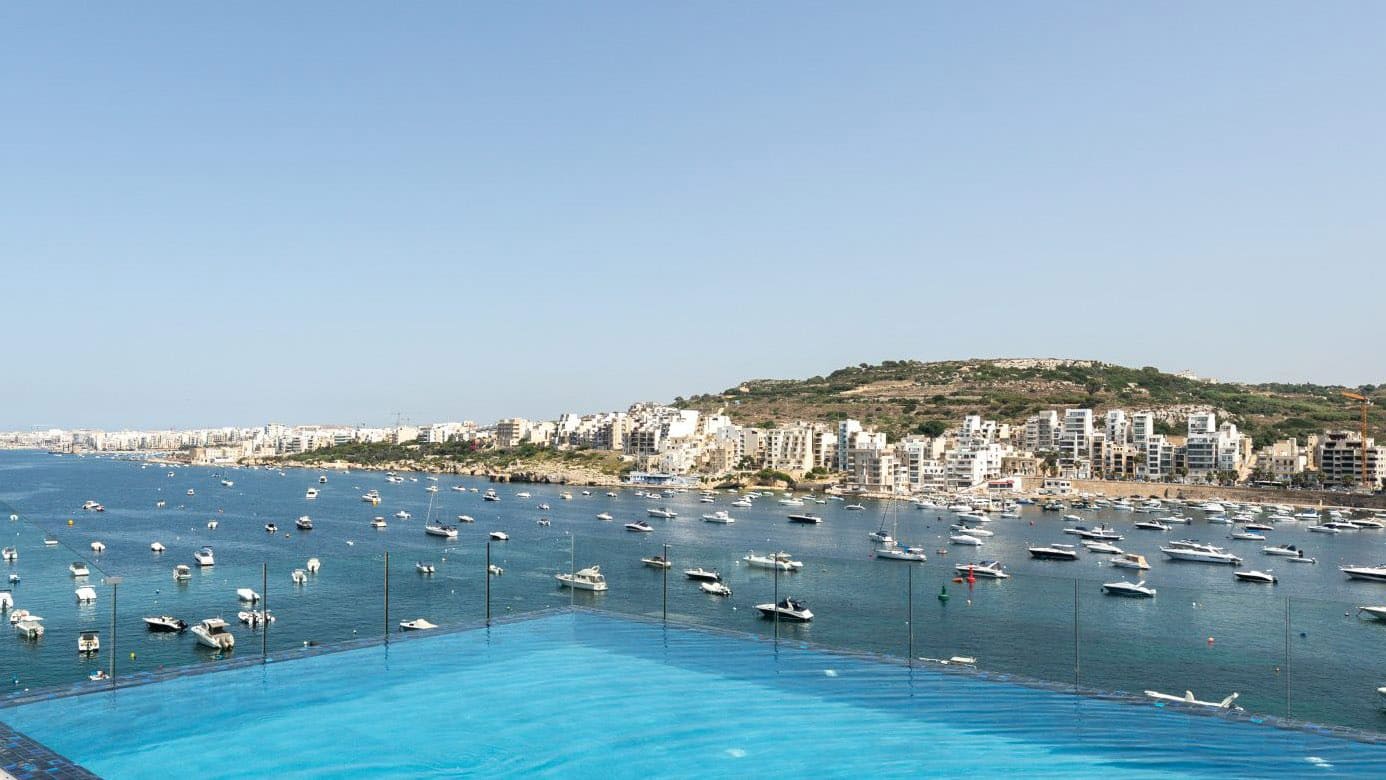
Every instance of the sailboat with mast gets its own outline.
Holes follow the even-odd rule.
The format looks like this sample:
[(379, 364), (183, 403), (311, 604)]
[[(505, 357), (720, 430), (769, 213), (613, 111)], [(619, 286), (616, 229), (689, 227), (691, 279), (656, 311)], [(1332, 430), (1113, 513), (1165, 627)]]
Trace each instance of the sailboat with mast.
[(447, 539), (458, 539), (458, 533), (456, 526), (447, 525), (434, 518), (434, 508), (436, 493), (431, 493), (424, 526), (424, 531), (426, 535), (439, 537)]
[[(901, 544), (895, 537), (898, 532), (898, 521), (899, 517), (897, 501), (892, 500), (887, 511), (892, 519), (892, 529), (890, 534), (884, 534), (885, 515), (883, 515), (881, 527), (873, 535), (874, 539), (881, 542), (881, 546), (874, 549), (875, 558), (921, 562), (927, 561), (927, 557), (922, 548), (914, 547)], [(884, 535), (884, 539), (878, 538)]]

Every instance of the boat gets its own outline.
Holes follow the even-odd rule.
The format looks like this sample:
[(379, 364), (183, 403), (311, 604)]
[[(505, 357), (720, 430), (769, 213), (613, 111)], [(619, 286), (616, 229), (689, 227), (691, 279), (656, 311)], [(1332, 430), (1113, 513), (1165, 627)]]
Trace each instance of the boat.
[(94, 541), (90, 543), (90, 549), (95, 553), (100, 553), (105, 551), (106, 547), (104, 543), (99, 541)]
[(291, 573), (291, 581), (296, 584), (301, 585), (306, 584), (308, 577), (306, 571), (303, 569), (294, 569)]
[(626, 524), (624, 526), (627, 531), (644, 533), (651, 532), (655, 529), (644, 521), (635, 521)]
[(862, 511), (866, 508), (862, 505), (858, 504), (852, 504), (842, 507), (846, 511)]
[(326, 484), (328, 481), (328, 477), (325, 475), (320, 475), (318, 479), (319, 484)]
[(596, 592), (603, 592), (608, 590), (608, 584), (598, 565), (594, 565), (571, 573), (562, 573), (555, 575), (561, 586), (577, 590), (584, 590)]
[(1243, 531), (1239, 532), (1235, 532), (1229, 535), (1229, 538), (1233, 540), (1260, 541), (1265, 541), (1266, 539), (1265, 535), (1248, 531)]
[(807, 524), (818, 524), (822, 522), (822, 518), (816, 515), (805, 513), (800, 514), (791, 514), (787, 516), (790, 523)]
[(1174, 542), (1160, 548), (1161, 552), (1172, 560), (1229, 565), (1238, 565), (1242, 563), (1241, 558), (1219, 547), (1186, 540)]
[(16, 609), (11, 612), (9, 616), (9, 621), (11, 625), (15, 625), (21, 620), (32, 615), (28, 609)]
[(666, 519), (671, 519), (677, 517), (676, 513), (666, 508), (662, 507), (660, 508), (651, 508), (647, 510), (647, 514), (652, 517), (656, 517)]
[(159, 541), (151, 542), (150, 550), (155, 553), (162, 553), (166, 551), (166, 547)]
[(898, 542), (892, 542), (874, 550), (874, 557), (882, 559), (922, 562), (927, 561), (927, 556), (922, 548), (902, 545)]
[(450, 490), (457, 492), (467, 492), (467, 488), (462, 485), (453, 485)]
[(377, 506), (381, 500), (378, 490), (373, 489), (362, 495), (361, 499), (363, 502), (370, 503)]
[(549, 511), (552, 507), (546, 503), (540, 503), (537, 508), (542, 511)]
[(607, 512), (603, 512), (596, 515), (596, 519), (606, 522), (610, 522), (614, 519), (613, 515)]
[(263, 625), (267, 622), (271, 623), (276, 622), (276, 617), (266, 611), (254, 610), (242, 611), (237, 613), (238, 620), (243, 623), (255, 628)]
[(425, 491), (431, 493), (435, 493), (439, 492), (440, 488), (436, 485), (430, 485), (425, 488)]
[(175, 580), (182, 581), (186, 581), (191, 579), (191, 570), (189, 566), (185, 564), (179, 564), (174, 567), (173, 576)]
[(1366, 605), (1357, 607), (1359, 616), (1364, 613), (1373, 618), (1379, 620), (1386, 621), (1386, 606), (1369, 606)]
[(462, 514), (457, 516), (457, 521), (461, 523), (466, 523), (470, 524), (475, 522), (474, 518), (466, 514)]
[(309, 516), (305, 515), (299, 517), (295, 522), (296, 527), (301, 530), (313, 530), (313, 522)]
[(98, 511), (96, 512), (104, 511), (103, 505), (93, 500), (88, 500), (82, 505), (82, 509), (86, 511)]
[(727, 511), (722, 510), (718, 510), (710, 514), (706, 514), (702, 515), (702, 519), (706, 522), (721, 524), (727, 524), (736, 523), (735, 519), (731, 517)]
[(447, 525), (439, 523), (432, 523), (424, 525), (424, 534), (449, 539), (454, 539), (458, 538), (458, 529), (454, 526)]
[(714, 570), (707, 570), (700, 567), (694, 569), (684, 570), (685, 577), (691, 580), (709, 582), (719, 582), (722, 580), (720, 573)]
[(82, 604), (87, 604), (94, 603), (96, 599), (96, 593), (95, 589), (89, 586), (84, 586), (76, 589), (75, 592), (77, 603)]
[(1289, 557), (1304, 557), (1304, 551), (1292, 544), (1267, 546), (1262, 548), (1263, 553), (1267, 555)]
[(504, 574), (504, 569), (496, 564), (488, 564), (488, 574), (495, 576), (500, 576)]
[(1123, 555), (1125, 551), (1107, 541), (1086, 539), (1081, 542), (1084, 548), (1091, 552), (1102, 554), (1117, 555)]
[(220, 617), (206, 619), (191, 628), (192, 633), (196, 636), (199, 644), (216, 650), (227, 651), (233, 649), (235, 638), (227, 629), (227, 623)]
[(1083, 517), (1073, 514), (1065, 514), (1062, 519), (1067, 522), (1083, 522)]
[(1341, 572), (1345, 574), (1351, 579), (1382, 582), (1386, 582), (1386, 564), (1376, 566), (1347, 566), (1339, 567)]
[(1083, 539), (1087, 539), (1109, 541), (1121, 541), (1123, 537), (1105, 525), (1100, 525), (1090, 529), (1082, 525), (1069, 528), (1064, 528), (1062, 533), (1078, 536)]
[(268, 523), (264, 525), (264, 530), (268, 533), (273, 534), (277, 533), (277, 524), (273, 523)]
[(404, 510), (401, 510), (395, 513), (394, 517), (399, 520), (409, 520), (412, 516), (410, 513)]
[(77, 647), (79, 654), (90, 655), (99, 652), (100, 646), (99, 631), (81, 631), (77, 641)]
[(1135, 522), (1133, 527), (1137, 529), (1165, 532), (1170, 531), (1170, 526), (1156, 519), (1143, 519)]
[(194, 496), (195, 494), (195, 490), (191, 488), (189, 488), (186, 492), (187, 497), (188, 496)]
[(90, 575), (90, 571), (87, 565), (84, 562), (78, 561), (70, 564), (69, 569), (71, 576), (76, 577), (86, 577)]
[(307, 559), (305, 567), (308, 574), (315, 574), (321, 569), (321, 563), (319, 559), (315, 557)]
[(1241, 581), (1268, 584), (1276, 584), (1278, 581), (1276, 577), (1268, 571), (1252, 570), (1244, 571), (1233, 571), (1235, 580)]
[(661, 554), (657, 554), (652, 556), (641, 558), (641, 562), (646, 566), (661, 569), (669, 569), (673, 564)]
[(433, 563), (418, 561), (416, 564), (416, 571), (421, 574), (430, 575), (435, 573), (435, 567)]
[(758, 604), (755, 607), (763, 617), (794, 622), (810, 622), (813, 618), (813, 614), (804, 603), (787, 596), (777, 603)]
[(743, 498), (735, 501), (730, 504), (734, 507), (741, 508), (749, 508), (753, 506), (753, 502), (749, 499)]
[(0, 611), (8, 611), (14, 607), (13, 591), (5, 589), (0, 591)]
[(1123, 553), (1109, 560), (1112, 566), (1120, 568), (1127, 568), (1139, 570), (1149, 570), (1150, 566), (1143, 555), (1132, 553)]
[(982, 539), (972, 535), (966, 534), (954, 534), (949, 537), (949, 544), (965, 546), (981, 546), (983, 543)]
[(1006, 579), (1011, 576), (1003, 570), (1003, 565), (998, 561), (981, 561), (976, 563), (960, 564), (954, 566), (955, 573), (960, 576), (984, 579)]
[(699, 590), (706, 594), (724, 597), (729, 597), (733, 595), (732, 588), (721, 582), (701, 582), (699, 585)]
[(1145, 586), (1145, 580), (1134, 583), (1123, 581), (1104, 583), (1101, 587), (1102, 592), (1109, 595), (1142, 598), (1155, 597), (1157, 590)]
[(162, 509), (166, 507), (166, 500), (158, 500), (155, 505), (156, 509)]
[(383, 516), (376, 516), (371, 520), (370, 525), (372, 528), (379, 529), (387, 528), (388, 526), (387, 522)]
[(309, 487), (305, 494), (305, 499), (313, 500), (317, 498), (319, 494), (318, 489)]
[(1337, 534), (1341, 533), (1342, 529), (1338, 528), (1335, 524), (1318, 524), (1318, 525), (1307, 526), (1307, 531), (1316, 533)]
[(792, 571), (795, 569), (790, 562), (782, 559), (775, 555), (758, 555), (752, 552), (742, 558), (743, 561), (753, 568), (760, 568), (784, 571)]
[(215, 530), (219, 524), (217, 520), (214, 519), (207, 522), (206, 527), (210, 530)]
[(499, 502), (500, 498), (493, 489), (487, 489), (485, 493), (481, 496), (484, 501)]
[(26, 615), (15, 621), (11, 620), (17, 632), (25, 639), (35, 640), (43, 636), (45, 632), (42, 622), (43, 618), (35, 615)]
[(236, 592), (239, 600), (251, 603), (255, 603), (259, 601), (261, 597), (257, 592), (249, 588), (239, 588)]
[(505, 532), (497, 530), (489, 533), (489, 538), (494, 541), (508, 541), (510, 537)]
[(1219, 702), (1198, 701), (1191, 692), (1187, 690), (1183, 698), (1150, 690), (1143, 691), (1146, 696), (1160, 703), (1173, 703), (1213, 709), (1224, 709), (1241, 710), (1242, 708), (1234, 706), (1235, 700), (1239, 697), (1239, 693), (1233, 693)]
[(187, 630), (188, 626), (186, 622), (169, 615), (160, 615), (158, 616), (148, 616), (143, 618), (144, 623), (149, 631), (157, 633), (180, 633)]
[(400, 621), (399, 626), (402, 631), (414, 631), (435, 629), (438, 626), (423, 618), (418, 618), (410, 620)]
[(0, 557), (3, 557), (3, 560), (7, 562), (12, 562), (18, 559), (18, 555), (17, 548), (12, 546), (3, 548), (3, 551), (0, 551)]
[(890, 533), (882, 530), (868, 532), (868, 538), (872, 541), (884, 543), (893, 543), (895, 540)]
[(521, 491), (514, 494), (518, 498), (526, 498), (526, 499), (531, 497), (531, 493), (527, 491)]
[(1047, 545), (1031, 545), (1026, 548), (1031, 557), (1041, 560), (1074, 561), (1078, 560), (1078, 553), (1072, 545), (1054, 543)]
[(44, 546), (56, 546), (59, 544), (59, 540), (55, 537), (51, 535), (46, 535), (44, 541)]

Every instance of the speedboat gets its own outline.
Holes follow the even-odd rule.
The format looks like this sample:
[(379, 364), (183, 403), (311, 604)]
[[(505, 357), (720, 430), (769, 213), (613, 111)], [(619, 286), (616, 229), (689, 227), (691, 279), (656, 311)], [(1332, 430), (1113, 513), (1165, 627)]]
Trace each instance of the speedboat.
[(383, 516), (375, 516), (370, 523), (371, 528), (380, 529), (385, 528), (388, 526), (387, 522)]
[(982, 562), (955, 565), (955, 573), (960, 576), (967, 577), (997, 579), (1006, 579), (1011, 576), (1003, 570), (1003, 565), (998, 561), (980, 561)]
[(1123, 537), (1105, 525), (1100, 525), (1090, 529), (1083, 526), (1078, 526), (1063, 529), (1064, 533), (1078, 536), (1084, 539), (1089, 539), (1111, 541), (1121, 541)]
[(1218, 547), (1185, 540), (1174, 542), (1160, 548), (1161, 552), (1172, 560), (1229, 565), (1238, 565), (1242, 563), (1241, 558)]
[(537, 508), (542, 511), (549, 511), (552, 507), (546, 503), (540, 503)]
[(158, 633), (180, 633), (187, 630), (188, 626), (186, 622), (169, 615), (160, 615), (144, 617), (143, 620), (149, 630)]
[(319, 484), (326, 484), (329, 478), (325, 475), (320, 475), (318, 480)]
[(664, 507), (659, 508), (651, 508), (647, 510), (647, 514), (652, 517), (667, 519), (675, 518), (678, 514)]
[(306, 571), (310, 574), (315, 574), (321, 569), (321, 563), (319, 559), (315, 557), (312, 557), (307, 560), (305, 565)]
[(653, 556), (642, 558), (641, 561), (645, 566), (661, 569), (669, 569), (673, 564), (661, 554), (657, 554)]
[(927, 561), (927, 556), (922, 548), (902, 545), (898, 542), (892, 542), (874, 550), (875, 558), (921, 562)]
[(432, 523), (424, 525), (424, 534), (449, 539), (454, 539), (458, 538), (458, 529), (454, 526), (446, 525), (439, 523)]
[(1303, 550), (1292, 544), (1268, 546), (1262, 548), (1263, 553), (1267, 555), (1288, 557), (1295, 558), (1303, 558), (1305, 554)]
[(982, 539), (972, 535), (966, 534), (954, 534), (949, 537), (949, 544), (965, 546), (981, 546), (983, 543)]
[(822, 517), (808, 513), (800, 513), (798, 514), (791, 514), (787, 516), (790, 523), (807, 524), (818, 524), (822, 522)]
[(191, 629), (192, 633), (196, 636), (199, 644), (217, 650), (228, 651), (234, 648), (234, 636), (228, 631), (226, 622), (221, 618), (210, 618), (202, 621)]
[(1031, 557), (1041, 560), (1074, 561), (1078, 560), (1078, 553), (1072, 545), (1054, 543), (1047, 545), (1031, 545), (1027, 549)]
[(882, 530), (869, 532), (868, 538), (873, 541), (885, 543), (893, 543), (895, 540), (891, 534)]
[(1309, 532), (1333, 534), (1338, 534), (1343, 531), (1334, 524), (1320, 524), (1306, 527)]
[(843, 507), (844, 510), (849, 511), (862, 511), (866, 508), (862, 505), (858, 504), (851, 504)]
[(5, 589), (0, 591), (0, 611), (7, 611), (14, 607), (14, 601), (12, 591)]
[(95, 589), (89, 586), (84, 586), (76, 589), (75, 592), (77, 603), (82, 604), (87, 604), (94, 603), (96, 599), (96, 593)]
[(495, 576), (500, 576), (504, 574), (504, 569), (496, 564), (488, 564), (488, 574)]
[(995, 536), (994, 532), (986, 529), (959, 523), (949, 527), (952, 531), (982, 538), (986, 538)]
[(524, 498), (526, 499), (531, 497), (531, 493), (527, 491), (521, 491), (514, 494), (518, 498)]
[(11, 562), (17, 560), (18, 556), (17, 548), (12, 546), (3, 548), (3, 551), (0, 551), (0, 556), (2, 556), (4, 561)]
[(1122, 549), (1108, 542), (1099, 540), (1085, 539), (1081, 543), (1088, 551), (1101, 554), (1120, 555), (1125, 554)]
[(1148, 570), (1150, 566), (1143, 555), (1132, 553), (1123, 553), (1109, 560), (1112, 566), (1120, 568), (1127, 568), (1139, 570)]
[(239, 588), (236, 592), (239, 600), (251, 603), (256, 603), (261, 599), (260, 594), (249, 588)]
[(206, 525), (207, 529), (211, 530), (215, 530), (218, 526), (218, 521), (214, 519), (208, 521)]
[(1239, 697), (1239, 693), (1233, 693), (1224, 699), (1218, 702), (1203, 701), (1197, 700), (1191, 692), (1187, 690), (1183, 698), (1150, 690), (1146, 690), (1144, 695), (1161, 703), (1173, 703), (1213, 709), (1226, 709), (1241, 710), (1242, 708), (1234, 706), (1235, 700)]
[(1074, 514), (1065, 514), (1062, 519), (1067, 522), (1080, 522), (1084, 519), (1082, 517)]
[(457, 516), (457, 521), (462, 523), (466, 523), (470, 524), (475, 522), (474, 518), (466, 514), (462, 514)]
[(271, 623), (276, 622), (276, 617), (267, 611), (253, 610), (241, 611), (237, 613), (238, 620), (254, 628), (264, 625), (266, 622)]
[(603, 512), (596, 515), (596, 519), (606, 522), (610, 522), (614, 519), (613, 515), (607, 512)]
[(1373, 618), (1379, 620), (1386, 621), (1386, 606), (1358, 606), (1358, 614), (1360, 615), (1364, 613)]
[(298, 518), (295, 523), (296, 527), (301, 530), (313, 530), (313, 522), (309, 516), (305, 515)]
[(166, 551), (166, 547), (160, 542), (156, 541), (150, 544), (150, 551), (157, 553), (162, 553)]
[(684, 574), (690, 580), (710, 582), (719, 582), (722, 580), (720, 573), (714, 570), (706, 570), (700, 567), (693, 569), (685, 570)]
[(86, 577), (90, 575), (90, 571), (87, 565), (84, 562), (78, 561), (70, 564), (69, 569), (71, 576), (76, 577)]
[(1381, 565), (1377, 566), (1348, 566), (1340, 567), (1340, 571), (1347, 575), (1350, 579), (1354, 579), (1381, 582), (1386, 582), (1386, 565)]
[(296, 584), (301, 585), (306, 584), (308, 579), (307, 572), (303, 569), (294, 569), (291, 573), (291, 581)]
[(706, 594), (725, 597), (732, 597), (732, 588), (719, 581), (717, 582), (700, 582), (699, 587), (700, 591)]
[(370, 503), (377, 506), (381, 500), (378, 490), (373, 489), (362, 495), (361, 499), (363, 502)]
[(96, 512), (104, 511), (104, 506), (94, 500), (88, 500), (82, 505), (82, 509), (86, 511), (98, 511)]
[(1151, 530), (1155, 531), (1166, 532), (1170, 530), (1170, 526), (1156, 519), (1145, 519), (1134, 522), (1134, 528), (1144, 530)]
[(1278, 580), (1274, 575), (1267, 571), (1251, 570), (1245, 571), (1234, 571), (1234, 578), (1239, 581), (1267, 584), (1276, 584)]
[(487, 489), (485, 493), (481, 496), (484, 501), (499, 502), (500, 498), (493, 489)]
[(410, 513), (404, 510), (400, 510), (394, 514), (396, 519), (401, 520), (409, 520), (412, 516)]
[(305, 498), (310, 500), (318, 498), (319, 492), (316, 488), (309, 488), (305, 494)]
[(180, 581), (186, 581), (191, 579), (191, 570), (189, 566), (185, 564), (180, 564), (175, 566), (173, 574), (174, 579)]
[(776, 618), (793, 622), (810, 622), (813, 618), (813, 614), (804, 603), (787, 596), (778, 603), (768, 603), (756, 605), (756, 609), (766, 618)]
[(749, 508), (753, 506), (751, 499), (743, 498), (735, 501), (730, 504), (734, 507), (741, 508)]
[(1134, 583), (1123, 581), (1104, 583), (1101, 587), (1102, 592), (1109, 595), (1144, 598), (1155, 597), (1157, 590), (1145, 586), (1145, 580)]
[(100, 553), (105, 551), (106, 547), (104, 543), (99, 541), (94, 541), (90, 543), (90, 549), (95, 553)]
[(1265, 535), (1249, 531), (1240, 531), (1230, 534), (1229, 538), (1235, 540), (1262, 541), (1266, 540)]
[(510, 537), (505, 532), (497, 530), (498, 531), (491, 531), (488, 536), (492, 541), (508, 541)]
[(191, 496), (195, 495), (195, 490), (191, 488), (190, 488), (186, 491), (186, 495)]
[(42, 637), (45, 632), (42, 622), (43, 618), (35, 615), (25, 615), (17, 621), (11, 620), (18, 634), (24, 638), (33, 640)]
[(735, 522), (735, 519), (730, 516), (729, 513), (723, 510), (718, 510), (710, 514), (706, 514), (702, 515), (702, 519), (706, 522), (721, 524), (730, 524)]
[(16, 609), (11, 612), (9, 616), (9, 621), (11, 625), (16, 625), (21, 620), (32, 615), (28, 609)]
[(55, 537), (51, 535), (46, 535), (44, 541), (44, 546), (56, 546), (59, 544), (59, 540)]
[(433, 563), (418, 561), (416, 564), (416, 571), (421, 574), (430, 575), (435, 573), (435, 568)]
[(400, 621), (399, 626), (402, 631), (407, 631), (428, 630), (437, 628), (437, 625), (423, 618), (418, 618), (410, 620)]
[(624, 526), (627, 531), (644, 533), (651, 532), (655, 529), (644, 521), (635, 521), (626, 524)]
[(753, 568), (760, 568), (784, 571), (793, 571), (794, 569), (790, 561), (784, 560), (776, 555), (758, 555), (752, 552), (742, 558), (743, 561)]
[(608, 585), (597, 564), (574, 572), (557, 574), (556, 578), (562, 587), (597, 592), (603, 592), (608, 590)]
[(272, 534), (277, 533), (277, 524), (273, 523), (268, 523), (264, 525), (264, 530), (268, 533)]

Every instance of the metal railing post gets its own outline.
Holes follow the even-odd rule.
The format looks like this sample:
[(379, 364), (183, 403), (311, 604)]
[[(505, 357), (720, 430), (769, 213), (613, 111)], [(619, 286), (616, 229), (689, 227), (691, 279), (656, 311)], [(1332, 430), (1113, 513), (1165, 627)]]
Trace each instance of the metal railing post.
[(780, 561), (772, 556), (773, 564), (772, 568), (774, 572), (774, 599), (772, 607), (774, 628), (774, 638), (777, 644), (779, 636), (779, 613), (778, 604)]
[(486, 625), (490, 626), (491, 615), (491, 543), (489, 540), (486, 544), (485, 554), (486, 560), (486, 570), (485, 575), (486, 579), (485, 592), (485, 617)]
[(261, 604), (264, 616), (262, 631), (262, 663), (267, 659), (267, 643), (270, 624), (270, 613), (268, 601), (267, 574), (267, 562), (262, 562), (262, 581)]
[(1285, 596), (1284, 639), (1284, 665), (1285, 705), (1285, 718), (1291, 718), (1291, 683), (1290, 674), (1291, 666), (1290, 662), (1291, 656), (1290, 646), (1291, 628), (1291, 597)]
[(384, 577), (383, 581), (384, 587), (384, 621), (383, 628), (384, 640), (387, 644), (390, 635), (389, 598), (389, 575), (390, 571), (389, 560), (389, 552), (387, 549), (384, 554)]
[(912, 667), (914, 658), (914, 644), (915, 640), (914, 631), (913, 586), (913, 574), (914, 566), (907, 567), (907, 614), (908, 636), (908, 645), (907, 666)]
[(109, 667), (109, 677), (113, 684), (116, 676), (116, 657), (118, 653), (118, 624), (117, 615), (118, 587), (122, 581), (122, 577), (109, 577), (106, 582), (112, 586), (111, 648)]
[(667, 543), (663, 545), (663, 556), (665, 564), (662, 568), (663, 580), (662, 584), (663, 608), (662, 618), (667, 624), (668, 590), (668, 574), (671, 564), (669, 558), (669, 546)]
[(1074, 612), (1073, 616), (1074, 642), (1074, 685), (1076, 693), (1080, 686), (1081, 646), (1080, 642), (1079, 617), (1079, 582), (1076, 578), (1073, 582), (1074, 586)]

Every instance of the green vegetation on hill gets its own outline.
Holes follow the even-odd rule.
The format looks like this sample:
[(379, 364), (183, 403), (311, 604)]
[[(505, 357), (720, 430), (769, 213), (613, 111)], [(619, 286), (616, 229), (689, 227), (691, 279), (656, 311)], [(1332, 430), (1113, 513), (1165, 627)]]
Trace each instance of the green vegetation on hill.
[(455, 465), (466, 468), (506, 469), (510, 468), (533, 469), (547, 466), (562, 468), (587, 468), (607, 474), (618, 474), (627, 469), (616, 453), (578, 449), (556, 450), (531, 444), (506, 449), (480, 448), (475, 441), (428, 444), (406, 442), (402, 444), (376, 443), (352, 443), (285, 456), (282, 460), (294, 463), (317, 464), (341, 461), (369, 467), (406, 462), (412, 462), (423, 468), (433, 467), (442, 468)]
[[(1211, 383), (1165, 373), (1153, 367), (1133, 368), (1089, 361), (1057, 361), (1058, 365), (1015, 367), (1015, 361), (970, 360), (941, 362), (885, 361), (879, 365), (861, 364), (802, 380), (752, 380), (719, 393), (676, 400), (675, 404), (708, 412), (722, 409), (741, 425), (785, 424), (797, 420), (830, 421), (853, 418), (895, 437), (913, 433), (935, 434), (971, 413), (1017, 425), (1040, 410), (1087, 407), (1101, 413), (1110, 408), (1163, 410), (1183, 406), (1210, 406), (1261, 444), (1289, 436), (1302, 437), (1328, 429), (1357, 429), (1359, 409), (1339, 394), (1343, 387), (1308, 384)], [(1373, 386), (1352, 389), (1370, 396), (1379, 405), (1386, 401), (1386, 390)], [(1381, 413), (1373, 412), (1372, 433), (1381, 439)], [(1170, 432), (1183, 433), (1182, 419), (1165, 425)]]

